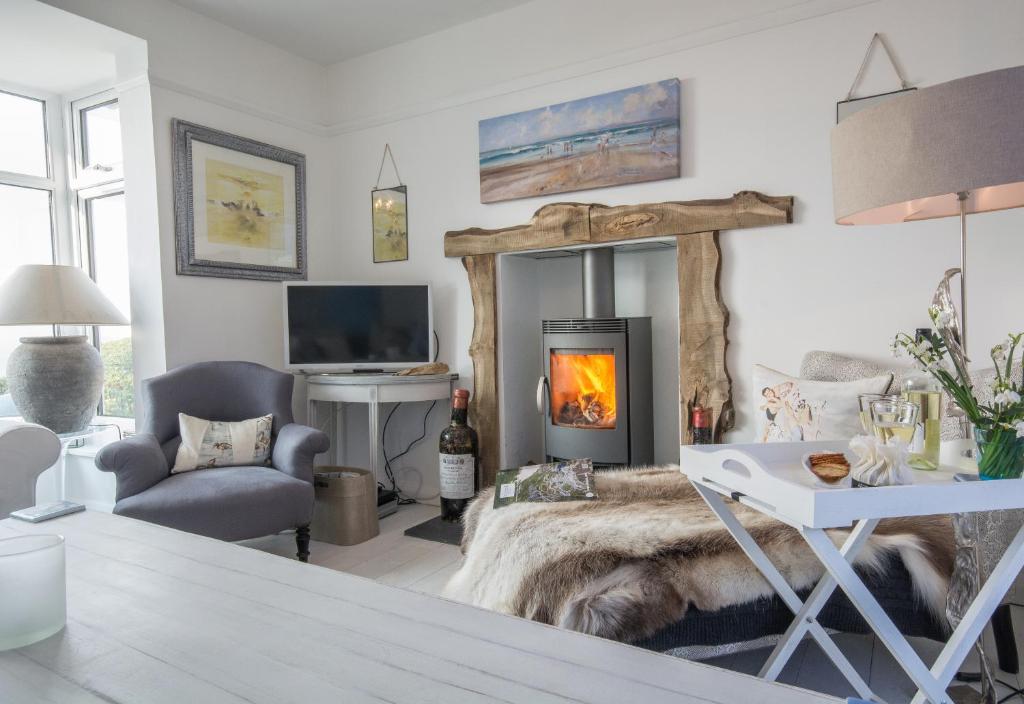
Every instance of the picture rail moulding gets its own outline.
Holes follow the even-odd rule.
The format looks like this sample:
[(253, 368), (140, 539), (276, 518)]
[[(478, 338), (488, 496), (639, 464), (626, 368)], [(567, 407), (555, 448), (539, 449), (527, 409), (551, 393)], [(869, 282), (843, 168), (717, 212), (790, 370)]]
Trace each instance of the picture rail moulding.
[(492, 484), (499, 465), (499, 387), (497, 373), (497, 289), (496, 258), (498, 254), (618, 243), (641, 239), (676, 237), (679, 289), (680, 442), (691, 442), (690, 416), (694, 404), (713, 409), (715, 441), (733, 427), (731, 379), (726, 366), (728, 311), (719, 291), (722, 256), (718, 241), (719, 231), (751, 228), (792, 223), (794, 196), (769, 196), (752, 191), (740, 191), (730, 198), (617, 206), (575, 203), (551, 203), (538, 210), (527, 224), (492, 230), (477, 228), (446, 232), (444, 239), (445, 256), (461, 257), (467, 272), (474, 309), (474, 327), (469, 353), (473, 363), (475, 393), (469, 409), (480, 438), (482, 484)]

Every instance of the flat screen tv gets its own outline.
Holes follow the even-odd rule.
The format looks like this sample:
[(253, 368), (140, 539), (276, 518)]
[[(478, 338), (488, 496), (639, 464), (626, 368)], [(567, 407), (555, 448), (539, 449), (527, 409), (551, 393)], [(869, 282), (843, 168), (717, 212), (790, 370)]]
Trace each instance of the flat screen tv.
[(284, 286), (285, 353), (287, 369), (326, 372), (340, 372), (376, 369), (391, 370), (413, 367), (433, 361), (434, 349), (431, 292), (427, 284), (375, 284), (308, 282), (287, 282)]

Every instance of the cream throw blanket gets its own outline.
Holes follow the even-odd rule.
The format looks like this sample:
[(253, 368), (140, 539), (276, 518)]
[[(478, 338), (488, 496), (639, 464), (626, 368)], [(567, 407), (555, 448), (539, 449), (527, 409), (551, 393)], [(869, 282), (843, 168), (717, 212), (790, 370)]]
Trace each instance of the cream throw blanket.
[[(770, 587), (676, 466), (661, 468), (598, 473), (595, 478), (600, 500), (545, 504), (525, 503), (493, 509), (493, 488), (483, 491), (465, 512), (464, 564), (448, 583), (442, 595), (461, 602), (630, 643), (680, 619), (691, 604), (706, 612), (772, 595)], [(937, 614), (942, 614), (953, 560), (953, 535), (948, 516), (883, 520), (854, 563), (866, 569), (879, 569), (887, 553), (898, 552), (911, 575), (918, 595)], [(733, 511), (796, 590), (812, 587), (824, 570), (796, 530), (741, 505), (731, 503)], [(838, 546), (846, 537), (847, 530), (829, 531)]]

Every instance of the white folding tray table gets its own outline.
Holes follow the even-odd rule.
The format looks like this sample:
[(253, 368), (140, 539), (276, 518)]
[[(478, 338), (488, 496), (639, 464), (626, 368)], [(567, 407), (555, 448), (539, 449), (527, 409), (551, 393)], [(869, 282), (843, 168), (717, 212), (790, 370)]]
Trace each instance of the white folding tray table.
[[(1024, 508), (1024, 480), (954, 482), (954, 469), (944, 466), (935, 471), (914, 471), (914, 485), (870, 488), (822, 488), (800, 462), (806, 453), (845, 451), (845, 442), (789, 443), (681, 446), (681, 470), (796, 617), (758, 675), (774, 681), (805, 635), (812, 637), (863, 699), (880, 701), (815, 618), (837, 586), (843, 590), (880, 640), (919, 688), (912, 704), (951, 702), (945, 689), (1024, 565), (1024, 527), (1019, 531), (951, 635), (932, 667), (928, 669), (850, 565), (882, 518)], [(827, 571), (804, 602), (800, 598), (730, 510), (723, 495), (796, 528)], [(842, 547), (835, 546), (825, 529), (853, 527)]]

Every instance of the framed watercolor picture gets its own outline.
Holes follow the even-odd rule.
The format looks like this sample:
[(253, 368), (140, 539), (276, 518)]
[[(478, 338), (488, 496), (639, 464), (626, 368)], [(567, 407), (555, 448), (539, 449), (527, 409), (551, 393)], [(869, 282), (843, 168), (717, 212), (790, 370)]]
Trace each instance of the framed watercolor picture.
[(484, 203), (680, 177), (680, 96), (678, 79), (669, 79), (572, 101), (479, 121), (480, 199)]
[(374, 263), (401, 261), (408, 260), (408, 233), (407, 188), (403, 185), (387, 188), (371, 190), (373, 253)]
[(178, 274), (279, 281), (306, 279), (305, 156), (295, 152), (174, 118), (172, 123), (174, 171), (175, 224)]

